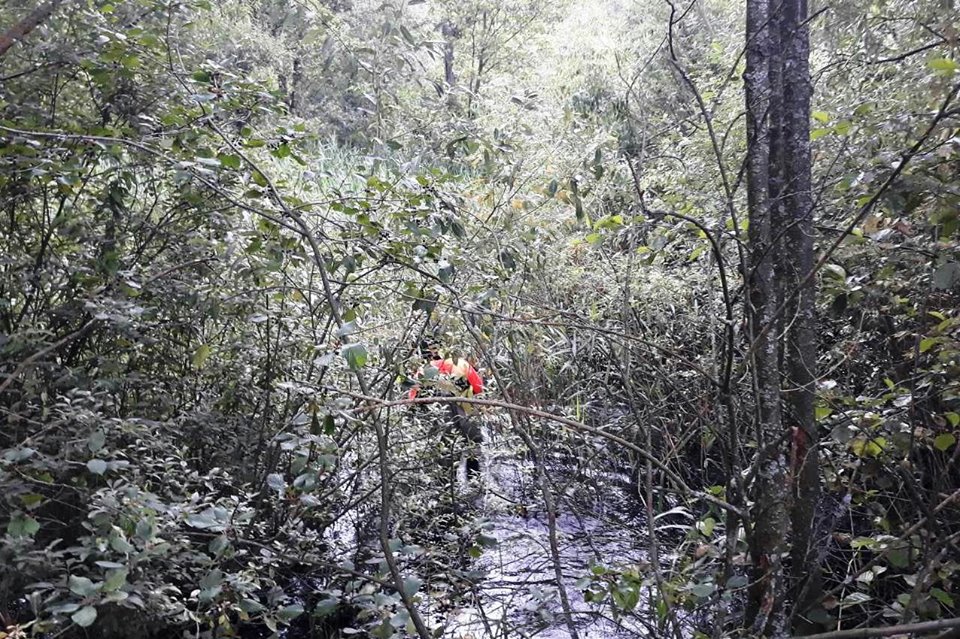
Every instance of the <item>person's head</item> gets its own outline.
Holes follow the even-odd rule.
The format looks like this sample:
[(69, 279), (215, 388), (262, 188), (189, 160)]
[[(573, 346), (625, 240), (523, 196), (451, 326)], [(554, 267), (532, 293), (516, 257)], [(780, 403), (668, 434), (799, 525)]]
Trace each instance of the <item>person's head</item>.
[(440, 349), (440, 345), (438, 341), (429, 337), (425, 337), (420, 341), (419, 348), (419, 352), (421, 357), (424, 361), (429, 362), (439, 358)]

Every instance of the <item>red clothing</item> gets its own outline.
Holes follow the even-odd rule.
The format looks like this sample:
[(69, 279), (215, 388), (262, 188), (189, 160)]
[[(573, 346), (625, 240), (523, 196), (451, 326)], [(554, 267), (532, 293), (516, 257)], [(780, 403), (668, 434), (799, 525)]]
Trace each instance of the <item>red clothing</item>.
[(476, 395), (483, 393), (483, 382), (478, 372), (471, 366), (466, 377), (472, 389), (473, 394)]
[[(461, 359), (455, 364), (452, 359), (437, 359), (430, 362), (430, 366), (436, 368), (440, 374), (458, 378), (466, 379), (474, 396), (483, 392), (483, 382), (481, 377), (474, 367), (465, 360)], [(416, 397), (419, 390), (419, 386), (415, 386), (408, 392), (408, 398), (412, 399)], [(418, 377), (422, 376), (423, 372), (418, 370)]]

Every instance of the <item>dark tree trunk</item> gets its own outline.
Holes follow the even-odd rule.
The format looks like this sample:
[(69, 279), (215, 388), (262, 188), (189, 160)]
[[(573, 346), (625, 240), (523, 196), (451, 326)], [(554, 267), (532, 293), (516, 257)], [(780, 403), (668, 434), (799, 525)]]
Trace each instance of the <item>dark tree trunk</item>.
[[(745, 86), (748, 130), (747, 171), (749, 230), (748, 318), (753, 345), (752, 352), (759, 461), (751, 519), (753, 524), (751, 547), (754, 572), (747, 613), (752, 632), (759, 636), (781, 636), (787, 631), (788, 613), (800, 632), (811, 629), (803, 614), (820, 598), (820, 578), (811, 554), (814, 518), (819, 495), (819, 467), (816, 447), (815, 412), (816, 340), (814, 285), (798, 288), (815, 263), (809, 127), (811, 89), (806, 0), (748, 0)], [(790, 550), (790, 589), (780, 559)], [(784, 299), (794, 300), (779, 315)], [(784, 602), (789, 591), (790, 606)]]
[(287, 100), (288, 107), (291, 114), (299, 114), (300, 107), (299, 92), (303, 78), (302, 52), (298, 49), (292, 64), (292, 72)]
[(759, 450), (769, 452), (760, 462), (751, 517), (753, 528), (751, 550), (753, 571), (748, 610), (748, 622), (758, 634), (767, 634), (772, 626), (780, 625), (783, 584), (781, 561), (785, 546), (787, 522), (786, 497), (786, 461), (784, 453), (776, 445), (782, 434), (778, 335), (776, 331), (761, 331), (773, 321), (778, 304), (773, 228), (769, 193), (771, 172), (775, 170), (771, 165), (769, 116), (771, 99), (770, 64), (773, 41), (771, 36), (769, 0), (750, 0), (747, 5), (747, 39), (745, 85), (747, 113), (747, 186), (749, 225), (748, 323), (751, 341), (755, 341), (752, 365), (756, 406), (756, 435)]
[[(815, 310), (815, 287), (812, 281), (798, 293), (784, 315), (790, 319), (785, 337), (785, 390), (786, 425), (792, 429), (791, 470), (792, 474), (791, 553), (794, 610), (798, 628), (804, 629), (803, 614), (820, 596), (820, 575), (812, 549), (814, 519), (820, 493), (815, 406), (815, 388), (817, 353)], [(809, 38), (806, 23), (808, 16), (807, 0), (785, 0), (783, 5), (781, 35), (785, 62), (783, 69), (783, 194), (784, 220), (787, 224), (785, 239), (783, 284), (791, 294), (814, 267), (814, 230), (811, 185), (810, 111), (811, 85), (809, 66)]]
[(449, 20), (445, 20), (440, 26), (441, 33), (444, 39), (444, 54), (443, 58), (444, 66), (444, 80), (446, 85), (445, 89), (455, 86), (457, 81), (454, 69), (454, 40), (459, 36), (459, 32), (455, 26)]

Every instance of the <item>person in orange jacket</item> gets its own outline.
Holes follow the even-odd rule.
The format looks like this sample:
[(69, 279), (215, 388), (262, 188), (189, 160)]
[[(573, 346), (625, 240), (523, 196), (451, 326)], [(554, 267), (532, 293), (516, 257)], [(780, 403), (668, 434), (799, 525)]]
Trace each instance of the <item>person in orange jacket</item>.
[[(456, 360), (443, 358), (438, 355), (436, 347), (432, 346), (420, 348), (429, 367), (437, 372), (421, 367), (414, 376), (419, 382), (408, 390), (408, 399), (415, 399), (422, 390), (421, 385), (434, 388), (441, 394), (451, 396), (473, 397), (483, 393), (484, 385), (483, 380), (478, 371), (466, 360), (462, 358)], [(483, 440), (480, 424), (476, 420), (469, 417), (470, 408), (469, 404), (449, 403), (450, 425), (471, 444), (467, 459), (467, 477), (473, 479), (480, 475), (480, 461), (473, 451), (478, 449)]]
[[(475, 396), (483, 393), (483, 381), (479, 373), (467, 360), (460, 358), (455, 362), (451, 359), (437, 359), (430, 360), (429, 365), (437, 370), (439, 374), (445, 376), (461, 392), (455, 393), (462, 396)], [(408, 391), (408, 398), (413, 399), (419, 394), (420, 385), (415, 385)], [(417, 374), (418, 379), (424, 375), (424, 372), (421, 368)]]

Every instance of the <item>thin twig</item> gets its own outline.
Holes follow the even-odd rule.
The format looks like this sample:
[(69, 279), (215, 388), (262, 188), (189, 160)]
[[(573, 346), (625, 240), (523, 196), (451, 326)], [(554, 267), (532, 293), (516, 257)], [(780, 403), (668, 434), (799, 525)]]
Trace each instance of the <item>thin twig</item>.
[(56, 342), (38, 351), (24, 360), (14, 369), (0, 385), (0, 393), (6, 390), (18, 376), (27, 370), (32, 364), (48, 354), (55, 351), (83, 334), (99, 320), (93, 319), (87, 322), (79, 329), (67, 335)]
[(960, 618), (949, 618), (939, 620), (873, 628), (862, 628), (829, 632), (805, 636), (804, 639), (847, 639), (904, 635), (915, 633), (923, 633), (943, 629), (960, 627)]

